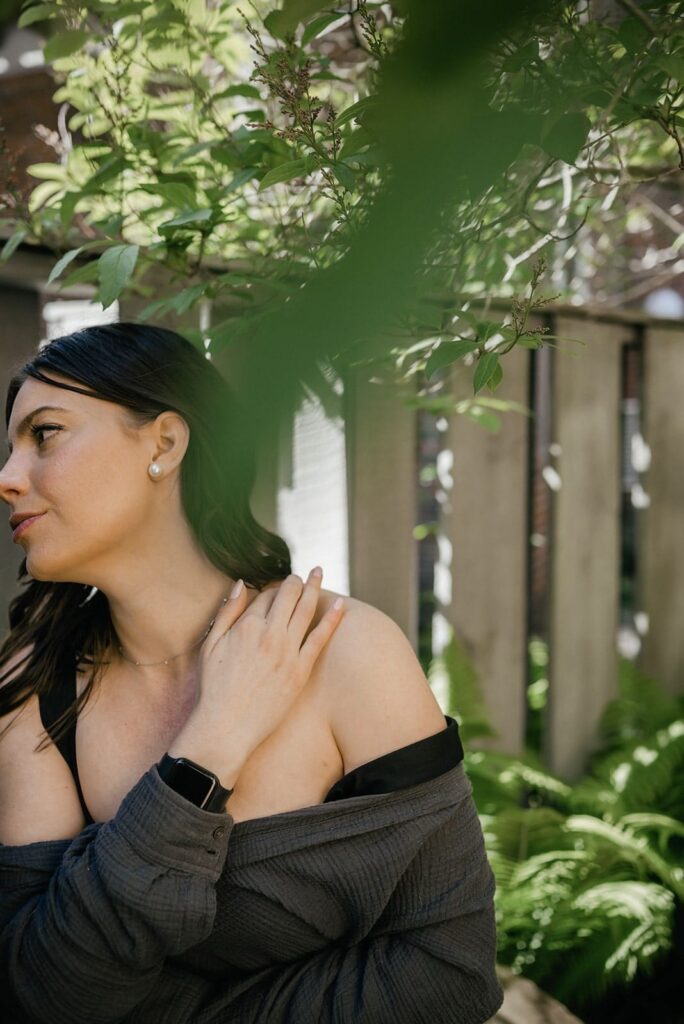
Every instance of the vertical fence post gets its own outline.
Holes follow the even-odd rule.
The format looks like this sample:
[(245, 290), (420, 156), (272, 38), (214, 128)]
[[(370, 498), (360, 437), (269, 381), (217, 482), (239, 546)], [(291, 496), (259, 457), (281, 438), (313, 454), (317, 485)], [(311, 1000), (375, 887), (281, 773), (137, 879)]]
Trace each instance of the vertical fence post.
[(352, 595), (381, 609), (398, 624), (416, 649), (417, 645), (417, 607), (418, 549), (413, 533), (417, 511), (416, 442), (416, 412), (403, 403), (401, 390), (396, 384), (370, 382), (368, 369), (363, 367), (347, 372), (344, 383), (348, 484), (350, 591)]
[[(477, 738), (477, 746), (517, 753), (523, 749), (525, 724), (526, 640), (527, 456), (530, 418), (520, 411), (496, 412), (501, 421), (500, 433), (491, 433), (462, 414), (450, 414), (444, 449), (452, 454), (451, 483), (441, 508), (442, 547), (451, 563), (440, 565), (440, 575), (450, 577), (438, 590), (438, 615), (446, 619), (477, 673), (492, 727), (498, 735), (496, 739)], [(528, 406), (530, 350), (515, 347), (502, 361), (504, 378), (494, 397)], [(449, 384), (454, 400), (472, 396), (472, 368), (457, 367)], [(491, 396), (485, 387), (479, 398)]]
[(661, 684), (673, 696), (684, 693), (684, 526), (684, 415), (680, 409), (684, 390), (684, 324), (651, 326), (646, 329), (644, 346), (643, 433), (651, 453), (651, 463), (644, 476), (644, 487), (650, 503), (642, 512), (637, 568), (640, 608), (647, 614), (647, 630), (638, 661), (640, 669)]
[[(605, 704), (617, 694), (620, 557), (620, 472), (621, 462), (620, 407), (621, 344), (631, 339), (632, 327), (566, 315), (557, 315), (553, 333), (562, 337), (555, 352), (553, 382), (554, 441), (558, 449), (556, 468), (561, 481), (552, 503), (552, 560), (550, 614), (550, 686), (545, 733), (547, 763), (551, 771), (571, 782), (580, 775), (598, 740), (597, 724)], [(567, 339), (578, 339), (586, 344), (580, 346)]]

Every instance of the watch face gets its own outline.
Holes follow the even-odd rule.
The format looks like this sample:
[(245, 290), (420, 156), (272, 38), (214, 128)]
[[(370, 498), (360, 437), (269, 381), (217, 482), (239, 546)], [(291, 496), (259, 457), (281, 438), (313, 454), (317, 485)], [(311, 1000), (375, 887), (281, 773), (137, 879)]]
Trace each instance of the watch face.
[(192, 802), (200, 806), (214, 789), (214, 780), (211, 775), (206, 774), (194, 765), (189, 763), (184, 759), (180, 758), (173, 767), (170, 777), (173, 787)]

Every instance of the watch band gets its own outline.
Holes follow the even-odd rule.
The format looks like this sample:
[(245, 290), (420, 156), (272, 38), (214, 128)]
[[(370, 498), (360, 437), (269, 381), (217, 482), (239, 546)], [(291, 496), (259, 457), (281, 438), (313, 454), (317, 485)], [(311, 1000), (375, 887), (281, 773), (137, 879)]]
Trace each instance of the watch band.
[(167, 751), (157, 764), (158, 773), (164, 782), (177, 792), (202, 809), (216, 813), (223, 813), (228, 799), (234, 790), (222, 786), (217, 776), (208, 769), (185, 757), (172, 757)]

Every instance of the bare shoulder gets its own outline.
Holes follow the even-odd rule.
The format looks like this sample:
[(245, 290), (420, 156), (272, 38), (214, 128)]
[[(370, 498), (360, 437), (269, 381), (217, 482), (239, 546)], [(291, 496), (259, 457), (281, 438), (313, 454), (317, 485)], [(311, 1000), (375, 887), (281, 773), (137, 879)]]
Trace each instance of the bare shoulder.
[[(84, 823), (74, 783), (67, 765), (56, 747), (52, 743), (39, 753), (35, 749), (42, 735), (43, 728), (38, 705), (38, 699), (34, 694), (20, 708), (0, 718), (0, 730), (7, 727), (0, 737), (0, 842), (9, 845), (21, 845), (36, 841), (59, 838), (70, 838), (79, 833)], [(5, 686), (20, 673), (24, 659), (32, 649), (28, 644), (0, 666), (0, 672), (9, 671), (0, 684)]]
[(338, 596), (343, 596), (345, 607), (342, 618), (320, 656), (320, 682), (331, 730), (343, 759), (345, 773), (383, 754), (432, 735), (446, 728), (444, 715), (408, 638), (396, 622), (378, 608), (349, 596), (322, 590), (319, 611), (322, 616)]

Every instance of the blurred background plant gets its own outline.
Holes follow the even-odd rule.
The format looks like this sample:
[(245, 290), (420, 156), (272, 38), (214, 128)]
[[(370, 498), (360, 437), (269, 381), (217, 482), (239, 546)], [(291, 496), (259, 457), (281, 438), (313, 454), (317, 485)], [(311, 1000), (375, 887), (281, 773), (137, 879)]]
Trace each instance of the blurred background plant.
[[(656, 681), (643, 676), (631, 662), (621, 658), (619, 696), (605, 706), (600, 725), (602, 741), (587, 763), (585, 774), (571, 786), (549, 773), (538, 753), (529, 745), (522, 756), (468, 749), (473, 738), (492, 735), (477, 673), (455, 635), (442, 654), (431, 662), (427, 673), (434, 683), (447, 676), (449, 713), (457, 718), (466, 749), (465, 763), (482, 823), (488, 855), (497, 880), (498, 961), (535, 982), (590, 1024), (618, 1020), (626, 1024), (648, 1021), (671, 1024), (681, 1020), (680, 982), (684, 937), (684, 697), (668, 698)], [(540, 639), (530, 642), (530, 659), (541, 665)], [(530, 704), (539, 708), (537, 680), (529, 684)]]
[[(278, 10), (265, 0), (239, 4), (219, 0), (49, 0), (7, 5), (7, 20), (20, 7), (19, 25), (41, 31), (64, 115), (52, 140), (56, 160), (29, 166), (37, 185), (27, 194), (5, 187), (0, 199), (15, 228), (1, 255), (5, 261), (26, 238), (55, 251), (52, 280), (95, 283), (104, 308), (126, 293), (151, 299), (142, 317), (204, 309), (200, 327), (186, 332), (216, 356), (227, 346), (240, 346), (250, 395), (258, 394), (276, 419), (300, 399), (306, 385), (334, 405), (327, 363), (337, 368), (359, 360), (399, 381), (421, 374), (421, 398), (430, 399), (430, 377), (457, 362), (473, 377), (473, 400), (454, 411), (471, 415), (475, 404), (490, 408), (482, 424), (496, 430), (501, 405), (490, 397), (503, 379), (502, 356), (514, 346), (552, 344), (527, 321), (541, 283), (562, 298), (622, 304), (654, 286), (661, 272), (683, 271), (681, 222), (665, 202), (684, 165), (682, 94), (684, 59), (683, 3), (591, 2), (464, 0), (457, 13), (447, 0), (431, 5), (429, 17), (411, 0), (388, 3), (286, 0)], [(636, 226), (643, 244), (640, 272), (631, 267), (629, 238)], [(487, 305), (496, 295), (513, 299), (509, 316), (487, 316)]]

